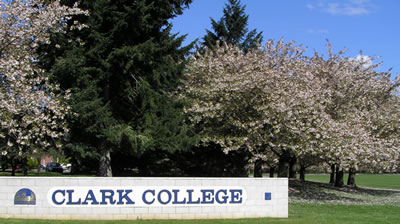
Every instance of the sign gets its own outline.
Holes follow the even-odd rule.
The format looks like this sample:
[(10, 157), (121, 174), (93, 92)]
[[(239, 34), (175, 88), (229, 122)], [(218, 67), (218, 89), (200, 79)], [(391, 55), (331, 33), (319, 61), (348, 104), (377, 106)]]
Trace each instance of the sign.
[(123, 187), (119, 186), (97, 187), (85, 187), (79, 186), (69, 187), (61, 186), (51, 188), (48, 193), (47, 198), (49, 203), (55, 207), (108, 207), (112, 206), (117, 207), (135, 207), (166, 206), (228, 206), (243, 205), (247, 199), (247, 194), (243, 187), (209, 186), (187, 186), (189, 187), (161, 186), (151, 187), (137, 186)]

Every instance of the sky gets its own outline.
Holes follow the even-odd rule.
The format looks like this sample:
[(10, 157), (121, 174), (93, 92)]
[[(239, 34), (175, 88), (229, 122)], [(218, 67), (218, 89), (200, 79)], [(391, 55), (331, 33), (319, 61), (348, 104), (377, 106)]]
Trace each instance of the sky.
[[(278, 40), (282, 38), (286, 42), (294, 41), (307, 47), (307, 52), (311, 55), (315, 51), (326, 55), (327, 39), (332, 44), (334, 52), (347, 48), (345, 56), (358, 58), (361, 50), (363, 56), (381, 57), (373, 63), (383, 62), (376, 70), (382, 72), (392, 68), (393, 78), (395, 74), (400, 73), (400, 16), (400, 0), (394, 0), (241, 0), (241, 4), (246, 5), (246, 13), (249, 17), (248, 26), (249, 30), (256, 29), (263, 32), (264, 42), (269, 39)], [(183, 15), (178, 16), (172, 20), (173, 26), (172, 33), (187, 34), (185, 45), (198, 38), (202, 38), (206, 33), (206, 28), (212, 31), (210, 17), (217, 21), (222, 17), (224, 7), (228, 0), (194, 0), (189, 9), (185, 10)]]

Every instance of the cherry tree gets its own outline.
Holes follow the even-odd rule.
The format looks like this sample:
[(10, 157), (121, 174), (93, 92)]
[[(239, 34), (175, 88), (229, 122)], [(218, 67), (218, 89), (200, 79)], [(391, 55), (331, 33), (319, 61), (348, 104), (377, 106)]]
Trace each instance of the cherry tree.
[[(368, 61), (361, 61), (343, 57), (343, 51), (338, 54), (332, 54), (331, 47), (328, 43), (328, 60), (321, 55), (315, 53), (314, 57), (310, 58), (311, 72), (321, 80), (323, 88), (328, 90), (324, 96), (327, 99), (325, 107), (325, 111), (331, 118), (333, 122), (330, 126), (329, 138), (332, 139), (326, 147), (325, 159), (331, 166), (336, 167), (337, 176), (335, 185), (339, 186), (343, 185), (343, 170), (349, 170), (349, 179), (348, 184), (354, 185), (354, 175), (359, 166), (367, 167), (371, 170), (389, 171), (396, 168), (396, 161), (399, 156), (398, 138), (393, 134), (398, 131), (394, 129), (397, 116), (397, 125), (399, 115), (398, 110), (394, 109), (392, 100), (398, 94), (399, 78), (394, 81), (390, 79), (390, 72), (379, 73), (374, 70), (378, 65), (373, 65)], [(384, 135), (381, 133), (389, 131), (392, 135)]]
[(270, 41), (262, 48), (250, 51), (245, 54), (237, 47), (226, 44), (211, 51), (207, 49), (205, 54), (200, 54), (193, 58), (188, 68), (182, 89), (181, 97), (188, 100), (189, 104), (185, 111), (189, 119), (199, 130), (204, 142), (213, 141), (221, 145), (227, 151), (245, 147), (252, 153), (254, 158), (263, 158), (272, 151), (277, 157), (281, 176), (285, 175), (287, 163), (299, 153), (317, 153), (321, 151), (320, 142), (324, 135), (320, 134), (327, 123), (325, 119), (330, 119), (322, 106), (325, 100), (318, 91), (325, 91), (307, 69), (309, 65), (303, 54), (304, 50), (299, 46), (295, 46), (293, 42), (286, 44), (281, 40), (276, 43)]
[(61, 6), (58, 0), (47, 4), (39, 0), (16, 0), (14, 1), (1, 1), (0, 6), (0, 121), (0, 150), (2, 155), (7, 157), (12, 162), (17, 159), (24, 159), (44, 151), (52, 147), (61, 148), (63, 136), (68, 132), (64, 118), (69, 111), (69, 107), (64, 102), (69, 96), (68, 92), (61, 92), (58, 85), (50, 81), (48, 75), (37, 66), (38, 56), (35, 52), (38, 46), (49, 42), (50, 32), (60, 32), (71, 15), (85, 13), (76, 8)]
[[(383, 129), (393, 133), (398, 114), (386, 98), (392, 99), (396, 94), (398, 82), (391, 82), (389, 73), (376, 73), (373, 66), (367, 66), (343, 57), (341, 53), (333, 54), (328, 45), (328, 59), (317, 53), (312, 57), (303, 56), (304, 49), (291, 43), (286, 44), (281, 40), (276, 43), (270, 41), (262, 48), (243, 53), (237, 47), (226, 44), (193, 57), (188, 67), (180, 92), (180, 97), (186, 99), (188, 103), (185, 112), (189, 120), (198, 130), (203, 137), (203, 142), (213, 141), (219, 144), (227, 151), (245, 147), (255, 158), (278, 159), (279, 176), (286, 176), (288, 169), (300, 159), (300, 164), (310, 163), (310, 157), (316, 162), (326, 161), (337, 166), (339, 170), (356, 168), (362, 164), (373, 164), (376, 169), (389, 169), (393, 167), (398, 156), (398, 141), (394, 134), (383, 136)], [(390, 118), (394, 125), (388, 125), (383, 122)]]

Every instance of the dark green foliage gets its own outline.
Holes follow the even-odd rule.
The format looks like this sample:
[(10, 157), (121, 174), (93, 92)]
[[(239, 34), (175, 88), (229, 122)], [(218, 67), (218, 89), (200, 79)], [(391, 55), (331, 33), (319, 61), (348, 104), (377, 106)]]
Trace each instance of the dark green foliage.
[[(246, 167), (249, 159), (249, 153), (244, 150), (233, 151), (227, 154), (224, 153), (219, 145), (212, 144), (207, 147), (200, 146), (198, 147), (193, 147), (192, 150), (181, 151), (153, 150), (146, 150), (141, 156), (134, 155), (128, 156), (119, 154), (113, 156), (114, 161), (118, 161), (118, 163), (113, 163), (113, 169), (114, 171), (118, 170), (118, 175), (123, 176), (168, 176), (191, 177), (248, 177), (249, 173)], [(121, 164), (126, 164), (122, 166)]]
[(245, 14), (245, 6), (240, 5), (240, 0), (229, 0), (225, 7), (223, 11), (223, 16), (218, 22), (211, 18), (211, 23), (213, 31), (207, 30), (207, 34), (203, 38), (203, 46), (206, 46), (210, 48), (214, 47), (217, 41), (224, 41), (230, 44), (237, 45), (246, 52), (250, 49), (256, 48), (258, 43), (259, 45), (262, 41), (262, 32), (257, 33), (256, 29), (248, 31), (248, 15)]
[[(190, 4), (192, 0), (169, 0), (163, 1), (139, 0), (135, 1), (115, 0), (81, 0), (79, 7), (89, 11), (89, 16), (78, 16), (73, 19), (89, 26), (80, 31), (76, 30), (69, 31), (64, 35), (53, 35), (51, 46), (44, 46), (42, 50), (47, 53), (41, 60), (44, 65), (54, 76), (54, 80), (60, 83), (63, 89), (72, 89), (71, 106), (76, 115), (68, 118), (71, 129), (70, 139), (66, 152), (77, 165), (91, 169), (99, 165), (97, 161), (105, 161), (108, 170), (99, 170), (99, 175), (109, 175), (104, 173), (110, 171), (110, 151), (114, 155), (130, 155), (147, 150), (182, 150), (188, 148), (192, 141), (180, 117), (181, 104), (174, 102), (166, 92), (175, 88), (185, 65), (185, 57), (191, 46), (181, 47), (184, 37), (178, 37), (170, 33), (171, 25), (168, 20), (182, 13), (182, 10)], [(75, 0), (66, 0), (65, 4), (72, 5)], [(61, 45), (56, 49), (55, 44)]]
[(181, 170), (182, 170), (185, 176), (212, 177), (249, 177), (247, 166), (250, 154), (246, 150), (242, 150), (232, 151), (227, 154), (224, 153), (219, 145), (215, 144), (211, 144), (207, 146), (201, 146), (193, 148), (193, 150), (185, 152), (179, 153), (176, 160), (177, 164), (176, 167)]

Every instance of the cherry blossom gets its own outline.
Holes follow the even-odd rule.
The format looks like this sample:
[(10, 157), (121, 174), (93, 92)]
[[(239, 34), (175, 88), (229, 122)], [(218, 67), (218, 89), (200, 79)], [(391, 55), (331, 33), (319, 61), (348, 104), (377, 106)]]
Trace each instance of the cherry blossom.
[(58, 0), (45, 5), (43, 1), (35, 0), (17, 0), (13, 1), (1, 1), (0, 7), (0, 130), (1, 154), (11, 159), (18, 158), (25, 158), (47, 150), (51, 147), (56, 148), (61, 148), (63, 138), (68, 130), (66, 126), (65, 117), (70, 110), (66, 102), (69, 96), (68, 92), (61, 92), (58, 85), (50, 81), (45, 72), (38, 67), (36, 50), (39, 45), (49, 43), (50, 32), (62, 32), (67, 21), (73, 14), (84, 13), (76, 7), (72, 8), (61, 6)]
[(313, 57), (304, 56), (305, 49), (292, 42), (286, 44), (281, 40), (275, 42), (271, 40), (263, 47), (244, 53), (237, 47), (226, 44), (193, 57), (190, 62), (179, 92), (179, 97), (188, 101), (184, 111), (188, 119), (199, 132), (205, 143), (212, 141), (221, 145), (226, 152), (244, 147), (257, 159), (261, 158), (269, 162), (278, 160), (281, 166), (292, 158), (315, 158), (319, 161), (328, 161), (343, 168), (357, 167), (363, 165), (374, 169), (387, 170), (395, 168), (399, 155), (398, 133), (399, 117), (397, 88), (400, 80), (392, 81), (389, 73), (378, 73), (374, 71), (375, 66), (343, 57), (341, 52), (333, 55), (329, 44), (327, 57), (315, 53)]

